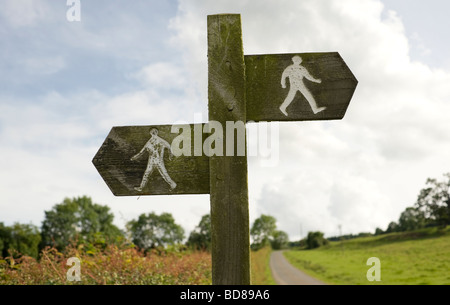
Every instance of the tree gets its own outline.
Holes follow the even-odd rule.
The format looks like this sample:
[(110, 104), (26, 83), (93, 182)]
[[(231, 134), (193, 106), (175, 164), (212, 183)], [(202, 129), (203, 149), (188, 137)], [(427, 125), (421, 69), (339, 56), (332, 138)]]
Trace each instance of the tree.
[(108, 242), (114, 242), (117, 238), (122, 236), (121, 232), (113, 223), (114, 216), (110, 211), (108, 207), (99, 205), (92, 202), (91, 198), (85, 196), (71, 199), (67, 198), (61, 203), (56, 205), (49, 211), (45, 211), (45, 217), (42, 226), (42, 246), (53, 246), (61, 250), (71, 242), (84, 242), (93, 243), (101, 237), (108, 240)]
[(375, 235), (379, 235), (384, 234), (384, 231), (380, 228), (377, 227), (375, 231)]
[(211, 245), (211, 221), (210, 214), (207, 214), (202, 217), (200, 222), (196, 228), (191, 232), (187, 242), (187, 245), (198, 250), (209, 250)]
[(253, 240), (252, 248), (257, 249), (263, 248), (264, 246), (269, 245), (273, 235), (276, 229), (276, 220), (274, 217), (266, 215), (262, 215), (257, 219), (255, 220), (251, 229), (250, 233)]
[(39, 231), (38, 227), (31, 224), (23, 224), (15, 223), (11, 228), (11, 238), (9, 246), (9, 250), (14, 250), (18, 252), (18, 254), (29, 256), (37, 258), (39, 253), (39, 249), (38, 247), (41, 241), (41, 235)]
[(419, 229), (425, 226), (425, 216), (423, 212), (419, 209), (412, 207), (407, 207), (401, 214), (399, 219), (398, 226), (399, 231), (410, 231), (414, 230)]
[(393, 222), (390, 222), (385, 232), (388, 233), (398, 232), (399, 230), (399, 226), (396, 222), (392, 221)]
[(312, 249), (317, 248), (321, 246), (326, 245), (329, 243), (327, 239), (324, 238), (324, 233), (317, 231), (315, 232), (308, 232), (308, 234), (306, 240), (306, 244), (308, 249)]
[(39, 249), (38, 247), (41, 240), (41, 235), (37, 227), (31, 224), (22, 224), (16, 223), (11, 227), (6, 227), (0, 222), (0, 256), (5, 257), (11, 255), (9, 254), (30, 256), (36, 258), (38, 257)]
[(184, 238), (184, 231), (182, 227), (175, 223), (173, 216), (169, 213), (164, 213), (158, 216), (154, 212), (147, 214), (141, 214), (137, 220), (133, 220), (127, 223), (127, 227), (130, 232), (133, 243), (140, 248), (144, 250), (147, 250), (158, 247), (164, 247), (168, 245), (182, 242)]
[(273, 239), (272, 239), (271, 243), (272, 249), (277, 250), (283, 249), (284, 248), (288, 245), (289, 239), (288, 235), (286, 232), (282, 231), (275, 231), (272, 236)]
[(6, 257), (8, 254), (8, 245), (10, 237), (10, 233), (8, 227), (4, 226), (4, 225), (1, 221), (0, 224), (0, 257)]
[(426, 219), (429, 224), (435, 224), (445, 226), (450, 223), (450, 173), (444, 174), (444, 176), (447, 179), (443, 181), (438, 181), (434, 179), (427, 178), (426, 184), (430, 186), (421, 190), (418, 196), (415, 206), (416, 208), (424, 213)]

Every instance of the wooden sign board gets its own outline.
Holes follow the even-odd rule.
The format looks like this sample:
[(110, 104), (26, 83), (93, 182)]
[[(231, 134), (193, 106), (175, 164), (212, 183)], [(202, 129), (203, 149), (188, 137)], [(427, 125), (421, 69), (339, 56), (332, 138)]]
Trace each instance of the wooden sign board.
[[(198, 130), (197, 135), (201, 134), (199, 142), (203, 143), (208, 134), (201, 133), (204, 124), (193, 124), (189, 125), (128, 126), (122, 127), (113, 127), (103, 144), (93, 159), (93, 163), (104, 180), (114, 195), (119, 196), (190, 194), (209, 194), (209, 158), (201, 152), (196, 152), (194, 142), (195, 138), (194, 131)], [(182, 132), (179, 128), (190, 126), (190, 137), (181, 146), (191, 142), (191, 153), (176, 157), (171, 154), (170, 147), (174, 139), (181, 136)], [(180, 134), (170, 132), (174, 128), (179, 130)]]
[(245, 56), (246, 74), (246, 101), (247, 121), (295, 121), (318, 120), (330, 120), (343, 119), (358, 82), (339, 54), (333, 51), (332, 53), (301, 53)]

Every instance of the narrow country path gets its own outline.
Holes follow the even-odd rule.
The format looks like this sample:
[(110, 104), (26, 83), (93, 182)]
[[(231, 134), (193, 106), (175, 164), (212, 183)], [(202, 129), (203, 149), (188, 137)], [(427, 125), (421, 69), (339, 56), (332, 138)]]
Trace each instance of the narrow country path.
[(284, 256), (282, 251), (275, 251), (271, 254), (270, 263), (270, 267), (272, 271), (273, 278), (278, 285), (326, 285), (326, 284), (318, 280), (307, 275), (298, 269), (293, 266), (288, 262)]

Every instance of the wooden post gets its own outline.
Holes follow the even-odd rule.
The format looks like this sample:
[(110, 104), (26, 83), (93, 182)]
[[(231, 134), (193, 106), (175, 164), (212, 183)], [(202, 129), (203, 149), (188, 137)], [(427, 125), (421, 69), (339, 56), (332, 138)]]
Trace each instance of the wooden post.
[[(211, 156), (210, 161), (210, 190), (212, 241), (212, 279), (214, 285), (250, 285), (250, 255), (249, 222), (248, 187), (247, 178), (247, 156), (225, 156), (226, 147), (223, 156)], [(207, 20), (208, 28), (208, 94), (209, 120), (221, 123), (225, 130), (226, 122), (246, 122), (245, 83), (245, 69), (240, 14), (227, 14), (225, 15), (210, 15)], [(234, 140), (235, 148), (237, 141), (236, 136)]]

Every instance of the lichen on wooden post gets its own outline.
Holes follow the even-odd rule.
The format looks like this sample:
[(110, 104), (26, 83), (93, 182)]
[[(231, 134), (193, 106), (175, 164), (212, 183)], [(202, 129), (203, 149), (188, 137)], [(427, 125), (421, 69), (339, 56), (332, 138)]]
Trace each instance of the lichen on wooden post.
[[(210, 191), (212, 234), (212, 267), (213, 285), (250, 285), (250, 258), (249, 217), (247, 171), (247, 156), (223, 156), (211, 156), (210, 161)], [(209, 120), (219, 121), (224, 127), (227, 121), (238, 122), (246, 122), (245, 83), (245, 69), (242, 39), (241, 20), (240, 15), (234, 14), (208, 16), (208, 96)], [(236, 145), (237, 139), (232, 144)]]

